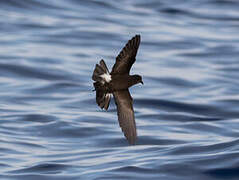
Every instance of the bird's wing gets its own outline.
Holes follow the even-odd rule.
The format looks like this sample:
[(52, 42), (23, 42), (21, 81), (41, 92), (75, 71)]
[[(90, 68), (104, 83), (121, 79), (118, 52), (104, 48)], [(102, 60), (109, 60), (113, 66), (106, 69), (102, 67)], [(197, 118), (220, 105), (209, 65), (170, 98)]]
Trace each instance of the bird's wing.
[(136, 59), (135, 59), (139, 45), (140, 45), (140, 35), (136, 35), (130, 40), (128, 42), (125, 46), (121, 51), (120, 54), (116, 57), (116, 61), (112, 69), (112, 72), (110, 73), (114, 74), (118, 73), (119, 74), (129, 74), (129, 72), (132, 66)]
[(130, 94), (129, 90), (125, 90), (121, 91), (117, 91), (113, 92), (114, 97), (117, 108), (117, 111), (119, 124), (126, 138), (130, 144), (134, 144), (136, 140), (137, 136), (135, 119), (134, 115), (133, 104), (133, 100)]

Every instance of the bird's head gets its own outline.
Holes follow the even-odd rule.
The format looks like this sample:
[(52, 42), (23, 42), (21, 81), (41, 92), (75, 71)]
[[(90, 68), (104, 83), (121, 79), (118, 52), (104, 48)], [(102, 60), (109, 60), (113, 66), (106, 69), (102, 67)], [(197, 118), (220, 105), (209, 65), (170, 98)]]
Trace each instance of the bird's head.
[(134, 79), (134, 80), (136, 83), (134, 84), (142, 83), (140, 84), (144, 84), (142, 80), (142, 77), (139, 75), (133, 75)]

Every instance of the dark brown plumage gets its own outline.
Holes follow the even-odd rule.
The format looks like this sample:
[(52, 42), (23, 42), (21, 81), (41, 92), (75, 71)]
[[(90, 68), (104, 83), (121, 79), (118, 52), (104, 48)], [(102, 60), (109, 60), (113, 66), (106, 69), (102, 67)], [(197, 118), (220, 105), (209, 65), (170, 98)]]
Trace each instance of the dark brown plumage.
[(130, 70), (132, 66), (136, 59), (135, 59), (138, 49), (140, 42), (140, 35), (137, 35), (130, 40), (128, 42), (117, 57), (114, 65), (111, 72), (110, 74), (104, 60), (100, 60), (99, 66), (97, 63), (93, 73), (92, 78), (95, 82), (93, 83), (96, 91), (96, 101), (99, 106), (103, 109), (107, 110), (108, 109), (111, 97), (112, 93), (117, 107), (117, 111), (119, 124), (126, 138), (130, 144), (135, 144), (136, 139), (137, 137), (136, 126), (133, 107), (133, 100), (128, 89), (130, 87), (138, 83), (142, 83), (143, 85), (142, 77), (138, 75), (129, 75)]

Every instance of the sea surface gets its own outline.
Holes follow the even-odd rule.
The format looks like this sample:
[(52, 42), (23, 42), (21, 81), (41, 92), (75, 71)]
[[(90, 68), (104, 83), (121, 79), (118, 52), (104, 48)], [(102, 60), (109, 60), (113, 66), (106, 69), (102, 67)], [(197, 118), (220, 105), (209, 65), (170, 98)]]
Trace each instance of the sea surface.
[[(239, 180), (239, 0), (123, 0), (119, 1), (111, 0), (0, 0), (0, 180), (99, 180), (114, 179), (151, 180)], [(139, 74), (143, 76), (144, 85), (136, 85), (130, 89), (133, 99), (138, 135), (137, 145), (130, 146), (124, 137), (118, 125), (116, 107), (113, 100), (107, 113), (96, 105), (91, 78), (95, 65), (103, 58), (110, 69), (113, 65), (116, 57), (128, 40), (136, 34), (141, 34), (141, 42), (136, 61), (131, 70), (131, 74)]]

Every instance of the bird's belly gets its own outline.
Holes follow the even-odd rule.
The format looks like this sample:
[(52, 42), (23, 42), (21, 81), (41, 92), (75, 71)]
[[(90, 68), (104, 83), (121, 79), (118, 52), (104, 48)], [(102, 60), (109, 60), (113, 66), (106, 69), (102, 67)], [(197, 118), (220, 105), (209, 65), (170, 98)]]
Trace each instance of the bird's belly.
[(119, 80), (121, 81), (116, 80), (112, 80), (112, 82), (110, 84), (110, 89), (112, 92), (117, 91), (129, 89), (127, 88), (129, 87), (127, 81), (124, 81), (124, 79)]

